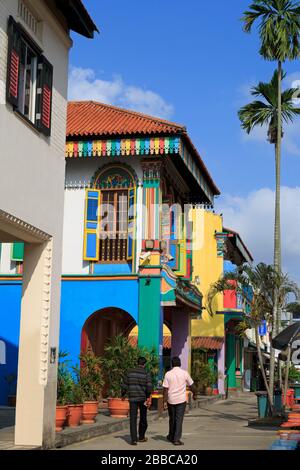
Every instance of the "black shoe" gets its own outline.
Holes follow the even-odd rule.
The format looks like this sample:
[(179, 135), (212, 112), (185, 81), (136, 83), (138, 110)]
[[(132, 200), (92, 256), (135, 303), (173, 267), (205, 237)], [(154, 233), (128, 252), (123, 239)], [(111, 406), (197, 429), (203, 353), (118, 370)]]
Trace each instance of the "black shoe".
[(138, 442), (147, 442), (148, 440), (148, 438), (144, 437), (143, 438), (139, 438)]
[(180, 441), (176, 441), (172, 443), (176, 446), (184, 445), (184, 443), (183, 442), (179, 440)]
[(131, 443), (129, 444), (133, 445), (137, 445), (137, 441), (131, 441)]

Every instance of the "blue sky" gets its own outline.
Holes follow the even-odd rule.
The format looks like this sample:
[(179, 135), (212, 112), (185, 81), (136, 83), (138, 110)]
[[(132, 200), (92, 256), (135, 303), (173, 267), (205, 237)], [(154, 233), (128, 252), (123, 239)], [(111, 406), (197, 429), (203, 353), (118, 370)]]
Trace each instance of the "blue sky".
[[(193, 0), (184, 3), (180, 0), (125, 1), (121, 0), (84, 0), (85, 4), (101, 32), (91, 41), (74, 34), (74, 45), (70, 58), (70, 97), (78, 99), (98, 99), (117, 105), (151, 113), (185, 124), (192, 138), (222, 193), (217, 205), (224, 215), (224, 223), (239, 230), (257, 259), (271, 262), (272, 252), (269, 240), (272, 235), (274, 172), (274, 149), (265, 139), (264, 129), (257, 131), (249, 138), (241, 131), (236, 111), (250, 99), (249, 88), (260, 80), (268, 81), (271, 76), (276, 64), (263, 61), (258, 54), (258, 35), (255, 31), (250, 35), (243, 33), (240, 18), (250, 2), (246, 0), (237, 0), (208, 2)], [(283, 266), (300, 280), (300, 251), (296, 235), (300, 225), (299, 189), (300, 161), (300, 121), (296, 122), (286, 133), (283, 151), (282, 184), (285, 188), (283, 198), (283, 239)], [(287, 84), (300, 77), (300, 63), (286, 63)], [(256, 209), (261, 213), (261, 219), (253, 220)]]

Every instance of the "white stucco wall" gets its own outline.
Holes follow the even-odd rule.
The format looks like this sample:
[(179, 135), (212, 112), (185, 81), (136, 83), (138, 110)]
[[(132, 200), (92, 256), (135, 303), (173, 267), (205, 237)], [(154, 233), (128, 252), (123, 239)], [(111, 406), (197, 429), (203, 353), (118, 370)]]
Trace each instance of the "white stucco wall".
[[(125, 164), (135, 171), (138, 180), (142, 180), (142, 170), (139, 157), (121, 157), (81, 158), (67, 159), (66, 168), (66, 180), (65, 199), (64, 220), (63, 243), (63, 265), (62, 270), (63, 274), (89, 274), (89, 263), (83, 260), (83, 244), (84, 222), (85, 198), (85, 190), (83, 186), (87, 186), (90, 182), (96, 171), (108, 164), (115, 163)], [(142, 222), (138, 213), (137, 222), (137, 230), (140, 240), (142, 232)], [(142, 203), (142, 188), (138, 188), (138, 194), (137, 198), (138, 202)], [(137, 253), (141, 248), (141, 240), (137, 244)]]
[[(25, 26), (18, 16), (18, 0), (0, 0), (0, 163), (1, 173), (0, 196), (0, 241), (6, 241), (7, 234), (12, 234), (15, 239), (38, 242), (43, 238), (34, 237), (38, 230), (45, 233), (52, 238), (45, 243), (27, 243), (25, 251), (25, 256), (20, 329), (19, 356), (15, 441), (16, 445), (53, 445), (55, 437), (54, 419), (56, 400), (56, 364), (52, 364), (49, 359), (50, 348), (55, 348), (58, 352), (62, 244), (65, 164), (65, 146), (68, 64), (68, 55), (71, 41), (68, 35), (47, 6), (47, 0), (26, 0), (27, 4), (32, 6), (40, 25), (37, 36)], [(44, 55), (53, 66), (52, 112), (51, 137), (45, 137), (19, 116), (6, 101), (7, 48), (8, 44), (7, 27), (9, 15), (25, 27), (34, 41), (38, 43)], [(10, 269), (9, 260), (10, 247), (4, 245), (3, 258), (0, 265), (5, 271)], [(29, 416), (32, 424), (28, 427)], [(31, 241), (28, 232), (33, 235)]]
[(11, 244), (5, 243), (3, 243), (1, 248), (0, 267), (0, 274), (15, 274), (16, 270), (16, 263), (14, 263), (11, 259)]
[(10, 14), (24, 25), (18, 16), (18, 0), (0, 0), (0, 139), (1, 143), (0, 154), (1, 173), (5, 174), (5, 178), (1, 178), (0, 193), (0, 208), (53, 236), (61, 234), (61, 222), (63, 214), (63, 191), (65, 163), (64, 158), (64, 152), (66, 121), (67, 75), (68, 65), (68, 53), (71, 42), (55, 18), (42, 0), (35, 0), (34, 5), (42, 22), (41, 34), (37, 37), (29, 30), (30, 35), (42, 48), (45, 56), (53, 66), (53, 90), (51, 138), (46, 138), (35, 130), (17, 115), (6, 101), (7, 45), (7, 22)]

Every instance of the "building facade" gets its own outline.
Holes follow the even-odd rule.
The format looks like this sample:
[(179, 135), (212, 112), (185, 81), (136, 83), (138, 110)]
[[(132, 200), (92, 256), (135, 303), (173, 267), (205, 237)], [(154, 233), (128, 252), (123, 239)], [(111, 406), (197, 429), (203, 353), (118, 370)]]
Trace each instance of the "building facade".
[(172, 332), (172, 353), (180, 356), (185, 367), (190, 367), (190, 321), (192, 317), (201, 315), (202, 299), (201, 293), (192, 282), (192, 248), (193, 224), (189, 217), (189, 210), (192, 202), (212, 204), (218, 191), (184, 127), (152, 117), (93, 102), (69, 103), (67, 138), (67, 160), (65, 202), (63, 264), (61, 347), (71, 352), (72, 357), (77, 357), (81, 350), (89, 346), (100, 355), (108, 338), (120, 332), (130, 335), (134, 332), (138, 333), (138, 345), (154, 349), (163, 361), (163, 324)]
[[(218, 382), (214, 387), (214, 392), (224, 395), (237, 390), (255, 391), (259, 385), (258, 381), (259, 371), (254, 329), (246, 330), (245, 335), (241, 335), (239, 324), (251, 311), (252, 292), (245, 289), (243, 295), (233, 290), (229, 290), (215, 297), (213, 308), (215, 313), (212, 317), (207, 310), (203, 310), (202, 318), (192, 320), (192, 343), (195, 349), (202, 348), (207, 351), (207, 359), (213, 369), (218, 372)], [(193, 219), (198, 219), (201, 229), (198, 233), (203, 242), (198, 245), (199, 249), (194, 252), (194, 281), (199, 287), (203, 295), (203, 305), (207, 304), (207, 294), (212, 284), (222, 277), (223, 273), (233, 272), (244, 263), (252, 264), (253, 260), (252, 256), (239, 234), (235, 231), (224, 227), (222, 217), (210, 211), (193, 209)], [(266, 361), (268, 360), (269, 343), (267, 326), (264, 322), (259, 329), (260, 334), (261, 348)]]
[[(192, 282), (193, 250), (193, 236), (196, 226), (190, 218), (190, 207), (195, 204), (213, 205), (215, 197), (219, 192), (183, 126), (149, 116), (93, 102), (75, 102), (68, 105), (68, 118), (66, 152), (65, 206), (64, 214), (61, 295), (60, 349), (68, 352), (73, 363), (78, 363), (78, 355), (89, 347), (100, 356), (107, 340), (119, 333), (137, 337), (138, 345), (156, 350), (160, 358), (162, 371), (164, 347), (163, 340), (164, 330), (170, 333), (172, 354), (180, 356), (184, 367), (190, 368), (191, 334), (191, 318), (200, 318), (202, 310), (202, 294)], [(2, 296), (8, 299), (11, 291), (16, 298), (21, 287), (22, 252), (17, 262), (18, 245), (3, 247), (6, 253), (2, 260), (2, 273), (9, 271), (9, 263), (13, 270), (3, 281)], [(17, 310), (17, 299), (11, 309)]]
[[(1, 397), (7, 391), (8, 383), (4, 378), (12, 374), (12, 366), (17, 377), (17, 389), (15, 443), (19, 445), (51, 445), (54, 439), (55, 419), (57, 354), (58, 350), (60, 298), (65, 163), (64, 158), (67, 100), (67, 78), (69, 50), (72, 44), (70, 37), (71, 29), (87, 37), (92, 37), (96, 27), (81, 2), (76, 0), (67, 3), (62, 1), (0, 0), (0, 133), (1, 147), (0, 224), (1, 264), (8, 262), (8, 242), (19, 243), (15, 248), (9, 268), (4, 270), (8, 275), (22, 271), (23, 283), (9, 286), (6, 293), (7, 280), (2, 276), (0, 297), (1, 385)], [(22, 263), (19, 261), (23, 248)]]

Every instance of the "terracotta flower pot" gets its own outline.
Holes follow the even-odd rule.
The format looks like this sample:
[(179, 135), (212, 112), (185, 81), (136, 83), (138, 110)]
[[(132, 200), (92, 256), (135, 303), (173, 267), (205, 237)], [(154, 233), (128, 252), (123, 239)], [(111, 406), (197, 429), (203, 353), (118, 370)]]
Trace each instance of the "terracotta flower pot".
[(129, 400), (126, 400), (128, 399), (123, 400), (119, 398), (109, 398), (108, 401), (108, 406), (110, 413), (111, 416), (117, 418), (124, 418), (128, 416), (129, 410)]
[(68, 408), (67, 425), (70, 427), (75, 427), (79, 425), (82, 417), (82, 413), (83, 405), (69, 405)]
[(95, 418), (98, 413), (99, 402), (97, 401), (85, 401), (83, 404), (82, 423), (83, 424), (92, 424), (95, 422)]
[(58, 432), (62, 431), (63, 428), (66, 421), (68, 407), (66, 406), (57, 406), (56, 409), (56, 432)]

